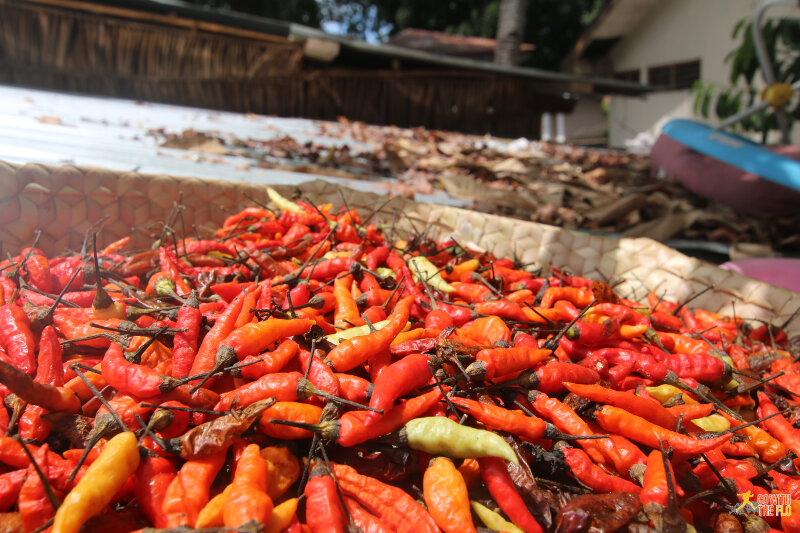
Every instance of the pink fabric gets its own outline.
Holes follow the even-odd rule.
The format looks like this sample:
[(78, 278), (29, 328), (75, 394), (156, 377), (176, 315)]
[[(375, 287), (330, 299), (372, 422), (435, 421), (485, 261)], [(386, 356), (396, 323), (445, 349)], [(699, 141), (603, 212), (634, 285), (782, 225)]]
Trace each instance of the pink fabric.
[[(775, 183), (708, 156), (696, 152), (666, 135), (660, 135), (651, 152), (651, 167), (655, 173), (661, 168), (670, 176), (694, 192), (728, 206), (739, 214), (763, 217), (788, 216), (800, 215), (800, 192)], [(769, 149), (788, 157), (800, 160), (800, 146), (769, 147)]]
[(722, 264), (721, 268), (769, 283), (775, 286), (785, 288), (800, 293), (800, 259), (788, 258), (753, 258), (733, 261)]

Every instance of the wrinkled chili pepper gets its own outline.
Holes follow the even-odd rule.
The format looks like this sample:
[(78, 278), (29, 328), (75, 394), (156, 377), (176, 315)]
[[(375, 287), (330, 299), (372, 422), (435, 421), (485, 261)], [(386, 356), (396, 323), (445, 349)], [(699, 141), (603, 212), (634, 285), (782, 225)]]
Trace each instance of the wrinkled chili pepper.
[(430, 514), (409, 495), (401, 489), (381, 482), (368, 476), (360, 475), (354, 468), (340, 464), (333, 464), (333, 471), (340, 488), (344, 494), (355, 499), (369, 511), (399, 533), (409, 533), (413, 532), (424, 533), (428, 532), (433, 533), (440, 530)]
[(439, 457), (432, 460), (426, 469), (423, 478), (423, 493), (427, 509), (438, 526), (446, 533), (477, 532), (473, 524), (470, 511), (469, 497), (464, 479), (449, 459)]

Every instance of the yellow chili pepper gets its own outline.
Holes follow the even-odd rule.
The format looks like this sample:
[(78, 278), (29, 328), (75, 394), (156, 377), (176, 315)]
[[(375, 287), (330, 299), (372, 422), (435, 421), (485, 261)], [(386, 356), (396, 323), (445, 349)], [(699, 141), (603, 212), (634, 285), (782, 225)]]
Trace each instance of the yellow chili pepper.
[(288, 500), (287, 500), (273, 508), (270, 519), (264, 530), (264, 533), (279, 533), (290, 524), (296, 512), (298, 504), (298, 498), (293, 498)]
[(223, 512), (225, 506), (231, 489), (230, 483), (224, 490), (209, 501), (203, 508), (198, 515), (197, 522), (195, 527), (199, 529), (203, 528), (220, 527), (224, 525)]
[(720, 432), (728, 430), (730, 428), (730, 424), (727, 419), (720, 415), (715, 413), (713, 413), (705, 417), (692, 420), (693, 423), (705, 431), (710, 432)]
[(288, 211), (296, 213), (306, 213), (298, 204), (289, 200), (281, 195), (271, 187), (267, 187), (267, 194), (274, 205), (281, 211)]
[(446, 417), (421, 417), (410, 421), (402, 428), (400, 438), (405, 440), (410, 448), (426, 452), (431, 454), (457, 458), (494, 457), (502, 458), (516, 465), (519, 464), (516, 454), (509, 444), (497, 433), (461, 425)]
[[(345, 340), (360, 336), (368, 335), (371, 331), (368, 325), (364, 325), (347, 329), (325, 336), (326, 340), (334, 345), (337, 345)], [(381, 329), (391, 322), (387, 318), (387, 320), (377, 322), (372, 325), (377, 330)], [(410, 322), (404, 327), (403, 331), (407, 331), (410, 326)]]
[(663, 404), (665, 402), (676, 395), (681, 394), (683, 402), (687, 404), (693, 404), (700, 403), (695, 400), (673, 385), (663, 384), (656, 387), (646, 387), (647, 392), (656, 399)]
[(83, 524), (90, 518), (104, 509), (118, 491), (138, 468), (140, 460), (136, 436), (131, 432), (123, 432), (110, 439), (99, 456), (88, 468), (78, 483), (68, 494), (56, 513), (51, 533), (77, 533)]
[(419, 281), (420, 274), (426, 283), (432, 287), (444, 293), (450, 293), (455, 291), (455, 288), (445, 281), (439, 272), (439, 269), (424, 256), (415, 256), (408, 259), (408, 267), (415, 281)]
[(487, 528), (497, 531), (505, 531), (511, 533), (525, 533), (521, 528), (506, 520), (499, 514), (477, 502), (471, 500), (470, 504), (473, 511)]

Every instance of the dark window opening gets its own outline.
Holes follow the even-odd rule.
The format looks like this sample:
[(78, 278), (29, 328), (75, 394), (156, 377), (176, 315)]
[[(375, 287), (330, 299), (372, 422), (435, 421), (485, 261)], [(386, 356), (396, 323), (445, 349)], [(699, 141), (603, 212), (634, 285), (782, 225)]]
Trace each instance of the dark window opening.
[(648, 68), (648, 85), (662, 86), (671, 89), (689, 89), (700, 77), (700, 60), (696, 60), (686, 62), (663, 65)]
[(639, 83), (641, 78), (641, 73), (640, 69), (633, 69), (631, 70), (623, 71), (612, 74), (614, 78), (619, 80)]

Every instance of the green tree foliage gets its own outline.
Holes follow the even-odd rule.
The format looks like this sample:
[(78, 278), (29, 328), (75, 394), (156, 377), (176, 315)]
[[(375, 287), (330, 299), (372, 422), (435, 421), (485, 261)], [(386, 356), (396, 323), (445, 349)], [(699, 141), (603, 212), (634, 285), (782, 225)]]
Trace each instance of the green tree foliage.
[[(406, 28), (419, 28), (463, 35), (494, 37), (496, 33), (501, 0), (227, 0), (188, 0), (192, 4), (241, 12), (318, 27), (324, 22), (329, 21), (338, 24), (351, 36), (387, 40), (391, 34)], [(560, 61), (574, 44), (584, 29), (591, 24), (609, 0), (528, 0), (524, 42), (535, 44), (535, 50), (527, 66), (558, 70)]]
[[(344, 25), (348, 34), (360, 37), (370, 34), (388, 37), (386, 30), (394, 33), (406, 28), (419, 28), (463, 35), (495, 37), (501, 0), (319, 0), (324, 19), (337, 21)], [(608, 0), (528, 0), (524, 42), (531, 43), (535, 46), (535, 51), (528, 65), (542, 68), (557, 69), (560, 61), (575, 43), (584, 29), (593, 22)]]
[[(732, 34), (734, 39), (740, 39), (738, 46), (726, 56), (726, 62), (730, 64), (729, 87), (720, 87), (713, 83), (699, 80), (692, 89), (695, 93), (694, 112), (706, 118), (711, 116), (712, 111), (718, 119), (723, 120), (759, 102), (760, 92), (757, 83), (761, 80), (760, 67), (756, 54), (750, 20), (741, 20), (736, 25)], [(800, 78), (800, 20), (791, 18), (767, 20), (762, 29), (767, 50), (777, 81), (791, 84)], [(768, 109), (740, 121), (733, 129), (737, 131), (760, 133), (764, 143), (770, 131), (779, 129), (774, 110)], [(790, 103), (785, 112), (790, 125), (795, 121), (800, 119), (800, 101), (795, 101), (794, 106)]]

